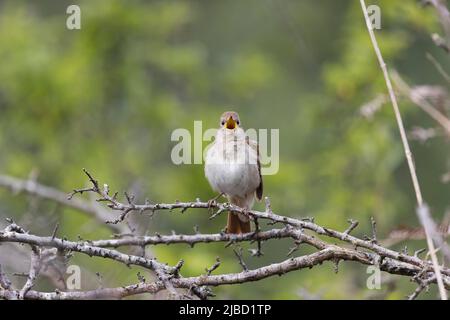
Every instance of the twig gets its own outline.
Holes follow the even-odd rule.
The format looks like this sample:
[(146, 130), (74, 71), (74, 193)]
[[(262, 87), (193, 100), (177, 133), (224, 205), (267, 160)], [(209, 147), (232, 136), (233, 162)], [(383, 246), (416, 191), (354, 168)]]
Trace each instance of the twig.
[(0, 264), (0, 285), (3, 289), (8, 290), (12, 288), (11, 286), (12, 286), (11, 282), (8, 278), (7, 276), (2, 269), (2, 267)]
[(446, 53), (450, 53), (450, 48), (446, 40), (436, 33), (432, 33), (431, 37), (436, 46), (443, 49)]
[(299, 249), (300, 245), (304, 242), (300, 240), (295, 240), (294, 242), (294, 246), (290, 248), (290, 249), (286, 255), (286, 256), (290, 256)]
[(377, 234), (376, 223), (375, 219), (371, 216), (370, 218), (371, 222), (372, 234), (372, 239), (371, 241), (375, 243), (378, 243), (377, 238)]
[(450, 84), (450, 75), (446, 72), (442, 66), (434, 57), (434, 56), (427, 52), (426, 54), (426, 58), (434, 65), (437, 70), (446, 81)]
[(21, 290), (20, 290), (18, 298), (23, 299), (26, 293), (33, 287), (36, 280), (39, 274), (41, 267), (41, 249), (35, 246), (32, 246), (31, 257), (30, 266), (30, 270), (28, 274), (27, 280), (25, 284)]
[(59, 229), (59, 223), (56, 223), (56, 224), (52, 233), (52, 239), (54, 239), (56, 237), (58, 229)]
[(410, 300), (415, 300), (424, 289), (428, 288), (429, 284), (436, 280), (436, 276), (434, 275), (425, 280), (417, 279), (417, 282), (419, 282), (419, 285), (412, 294), (407, 297), (409, 301)]
[(205, 268), (206, 273), (207, 271), (207, 276), (210, 276), (214, 270), (215, 270), (220, 266), (221, 262), (219, 257), (216, 257), (216, 262), (209, 268)]
[[(445, 3), (441, 0), (424, 0), (424, 4), (431, 4), (435, 9), (437, 13), (442, 27), (445, 33), (445, 40), (433, 33), (433, 38), (438, 46), (443, 48), (448, 54), (449, 48), (448, 44), (450, 40), (450, 13)], [(434, 38), (439, 39), (441, 40), (436, 42)]]
[(402, 94), (409, 98), (412, 102), (418, 106), (426, 113), (438, 123), (445, 131), (450, 136), (450, 120), (443, 114), (435, 108), (418, 92), (411, 89), (406, 82), (402, 79), (398, 73), (394, 72), (393, 71), (392, 76), (396, 84), (396, 87), (400, 90)]
[(258, 219), (259, 218), (254, 218), (255, 228), (254, 234), (257, 244), (257, 249), (251, 249), (249, 250), (252, 256), (260, 257), (260, 256), (264, 255), (261, 248), (261, 239), (258, 238), (258, 233), (259, 235), (260, 229)]
[(349, 234), (358, 226), (359, 222), (355, 220), (351, 219), (350, 219), (347, 221), (351, 224), (350, 225), (344, 232), (345, 235)]
[(237, 250), (234, 248), (233, 247), (233, 251), (238, 259), (239, 264), (241, 265), (244, 271), (248, 271), (248, 268), (245, 263), (243, 259), (242, 252), (243, 251), (241, 247), (240, 246)]
[[(44, 199), (50, 200), (68, 207), (73, 208), (79, 211), (92, 216), (98, 221), (102, 223), (111, 218), (111, 213), (102, 207), (95, 203), (93, 203), (79, 199), (67, 200), (67, 194), (56, 189), (44, 185), (34, 181), (20, 179), (4, 175), (0, 175), (0, 187), (8, 188), (15, 193), (25, 193)], [(124, 226), (118, 225), (110, 226), (110, 228), (116, 232), (126, 232)]]

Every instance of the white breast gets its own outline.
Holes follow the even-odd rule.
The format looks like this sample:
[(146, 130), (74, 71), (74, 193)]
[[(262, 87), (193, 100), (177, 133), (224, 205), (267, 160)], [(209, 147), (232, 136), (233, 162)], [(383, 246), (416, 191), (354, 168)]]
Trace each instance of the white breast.
[(254, 192), (260, 183), (260, 178), (257, 163), (257, 154), (256, 150), (249, 146), (245, 139), (236, 140), (216, 141), (208, 151), (205, 160), (205, 174), (213, 189), (218, 192), (226, 194), (230, 196), (235, 196), (244, 197)]

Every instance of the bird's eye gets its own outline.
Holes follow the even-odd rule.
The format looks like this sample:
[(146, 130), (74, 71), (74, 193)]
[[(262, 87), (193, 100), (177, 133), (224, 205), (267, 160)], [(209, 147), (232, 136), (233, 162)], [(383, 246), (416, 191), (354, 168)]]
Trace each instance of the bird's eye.
[(222, 127), (225, 123), (225, 121), (222, 120), (221, 123)]
[(236, 121), (237, 125), (240, 125), (240, 121), (238, 120)]

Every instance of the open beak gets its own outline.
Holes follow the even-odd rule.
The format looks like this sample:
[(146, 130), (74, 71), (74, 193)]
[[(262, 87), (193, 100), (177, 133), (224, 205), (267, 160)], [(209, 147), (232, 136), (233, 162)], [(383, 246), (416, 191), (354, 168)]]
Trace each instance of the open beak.
[(230, 116), (226, 123), (225, 122), (225, 127), (228, 129), (235, 129), (236, 126), (237, 128), (237, 124), (235, 120)]

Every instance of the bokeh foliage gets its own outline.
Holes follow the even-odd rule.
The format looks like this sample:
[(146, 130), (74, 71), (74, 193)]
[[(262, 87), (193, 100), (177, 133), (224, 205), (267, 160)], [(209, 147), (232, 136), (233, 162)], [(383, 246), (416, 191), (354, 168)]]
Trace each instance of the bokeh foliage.
[[(70, 31), (65, 28), (67, 1), (42, 1), (0, 1), (0, 169), (2, 173), (26, 178), (32, 170), (39, 173), (39, 181), (66, 191), (87, 184), (81, 168), (85, 167), (114, 190), (130, 190), (141, 201), (172, 202), (176, 200), (210, 199), (213, 195), (199, 165), (175, 166), (171, 161), (171, 132), (177, 128), (193, 129), (193, 120), (202, 120), (204, 128), (215, 127), (221, 112), (231, 109), (239, 112), (246, 128), (280, 128), (280, 169), (277, 175), (265, 177), (265, 195), (270, 196), (275, 212), (292, 216), (314, 216), (317, 223), (344, 230), (348, 217), (361, 221), (357, 235), (370, 234), (369, 216), (376, 217), (380, 237), (386, 236), (392, 228), (401, 224), (417, 226), (413, 195), (392, 110), (386, 104), (370, 121), (359, 116), (359, 107), (386, 89), (374, 55), (357, 1), (258, 0), (238, 1), (75, 1), (82, 9), (82, 30)], [(382, 8), (382, 28), (377, 34), (384, 56), (390, 67), (396, 68), (412, 83), (437, 83), (442, 82), (424, 54), (431, 51), (446, 67), (448, 59), (431, 43), (429, 33), (440, 30), (434, 13), (412, 1), (372, 1)], [(345, 263), (335, 275), (331, 264), (259, 282), (216, 289), (219, 298), (281, 298), (296, 299), (301, 288), (325, 298), (364, 298), (374, 293), (366, 289), (365, 267)], [(28, 198), (0, 190), (0, 215), (26, 221), (29, 230), (48, 235), (56, 221), (61, 221), (60, 233), (70, 238), (92, 239), (110, 236), (110, 230), (82, 214), (41, 201), (30, 219)], [(440, 175), (448, 169), (449, 150), (443, 138), (439, 138), (423, 144), (413, 144), (420, 180), (435, 217), (440, 219), (449, 203), (449, 187), (440, 183)], [(232, 251), (221, 244), (195, 246), (163, 246), (149, 249), (159, 260), (174, 264), (181, 258), (185, 259), (184, 275), (200, 274), (220, 256), (223, 262), (219, 272), (235, 272), (241, 270)], [(193, 232), (193, 226), (198, 225), (201, 232), (217, 232), (225, 225), (224, 217), (210, 221), (205, 211), (190, 210), (182, 216), (178, 212), (157, 214), (148, 224), (148, 232)], [(74, 259), (89, 273), (101, 272), (105, 286), (115, 286), (136, 281), (136, 269), (112, 268), (109, 263), (76, 255)], [(255, 267), (283, 259), (292, 243), (282, 240), (265, 244), (263, 258), (244, 256), (250, 266)], [(433, 125), (414, 105), (404, 103), (402, 109), (407, 127)], [(405, 278), (387, 298), (401, 298), (413, 288)], [(84, 280), (86, 286), (95, 288), (95, 284)]]

